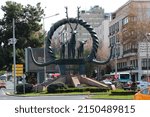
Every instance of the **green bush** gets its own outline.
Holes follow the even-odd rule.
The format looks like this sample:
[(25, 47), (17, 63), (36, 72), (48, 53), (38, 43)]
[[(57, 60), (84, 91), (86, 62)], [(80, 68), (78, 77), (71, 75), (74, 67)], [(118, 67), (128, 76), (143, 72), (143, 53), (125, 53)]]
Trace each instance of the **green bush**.
[(67, 87), (64, 83), (58, 82), (57, 83), (53, 83), (49, 85), (48, 84), (47, 91), (49, 93), (56, 93), (58, 89), (66, 89)]
[(5, 73), (5, 71), (0, 71), (0, 75), (6, 74)]
[[(21, 94), (24, 93), (24, 84), (18, 84), (16, 87), (17, 94)], [(32, 92), (33, 86), (32, 84), (25, 84), (25, 93), (29, 93)]]
[(93, 92), (106, 92), (109, 90), (107, 89), (103, 89), (96, 87), (87, 87), (85, 88), (69, 88), (57, 89), (56, 88), (55, 93), (64, 93), (77, 92), (88, 92), (86, 91)]

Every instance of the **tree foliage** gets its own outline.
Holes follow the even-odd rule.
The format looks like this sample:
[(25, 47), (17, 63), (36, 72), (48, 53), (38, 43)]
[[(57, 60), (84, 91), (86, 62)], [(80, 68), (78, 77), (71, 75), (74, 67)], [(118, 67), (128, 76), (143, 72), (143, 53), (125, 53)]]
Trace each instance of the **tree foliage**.
[(8, 45), (8, 39), (12, 38), (13, 37), (13, 33), (12, 20), (14, 17), (15, 21), (15, 38), (17, 39), (16, 48), (16, 62), (19, 63), (24, 63), (24, 50), (25, 48), (30, 46), (33, 47), (41, 47), (43, 43), (44, 36), (41, 30), (42, 26), (40, 23), (42, 18), (44, 14), (44, 10), (41, 8), (40, 3), (37, 3), (36, 6), (32, 6), (28, 4), (29, 5), (24, 6), (18, 3), (10, 1), (7, 1), (5, 6), (1, 6), (1, 8), (4, 13), (4, 15), (2, 19), (0, 19), (0, 41), (1, 45), (3, 43), (4, 45), (0, 47), (0, 69), (5, 68), (10, 68), (11, 65), (13, 60), (12, 47), (11, 45)]

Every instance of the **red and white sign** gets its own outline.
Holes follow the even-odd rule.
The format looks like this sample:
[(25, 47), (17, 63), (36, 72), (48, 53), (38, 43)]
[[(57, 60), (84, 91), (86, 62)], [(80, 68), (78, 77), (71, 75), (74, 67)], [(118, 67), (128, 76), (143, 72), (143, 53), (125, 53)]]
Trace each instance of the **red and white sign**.
[(115, 79), (118, 79), (119, 75), (118, 77), (118, 74), (115, 74), (114, 78), (115, 76)]

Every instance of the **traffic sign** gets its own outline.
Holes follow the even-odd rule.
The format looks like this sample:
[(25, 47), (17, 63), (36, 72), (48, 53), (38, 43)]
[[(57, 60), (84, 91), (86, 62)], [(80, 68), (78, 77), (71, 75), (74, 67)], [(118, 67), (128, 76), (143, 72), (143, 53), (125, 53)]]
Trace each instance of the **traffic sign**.
[(117, 75), (119, 74), (115, 74), (115, 79), (118, 79), (119, 76)]
[[(23, 68), (20, 68), (16, 67), (16, 71), (23, 71)], [(12, 67), (12, 71), (14, 71), (14, 67)]]
[[(16, 68), (23, 68), (23, 64), (16, 64)], [(12, 69), (14, 66), (15, 65), (12, 65)]]
[[(16, 76), (23, 76), (23, 64), (16, 64)], [(12, 72), (14, 72), (14, 65), (12, 65)], [(13, 73), (13, 75), (14, 75), (14, 74)]]

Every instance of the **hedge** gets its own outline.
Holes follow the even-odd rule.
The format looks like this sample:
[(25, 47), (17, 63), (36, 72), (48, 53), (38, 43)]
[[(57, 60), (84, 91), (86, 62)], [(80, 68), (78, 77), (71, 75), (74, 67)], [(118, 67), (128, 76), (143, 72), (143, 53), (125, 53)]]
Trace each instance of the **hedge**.
[[(55, 92), (52, 93), (64, 93), (77, 92), (88, 92), (86, 91), (93, 92), (106, 92), (109, 90), (107, 89), (103, 89), (96, 87), (86, 87), (82, 88), (66, 88), (60, 89), (56, 89)], [(49, 93), (49, 92), (48, 91), (48, 93)]]
[(117, 91), (111, 91), (111, 95), (134, 95), (136, 93), (138, 92), (132, 91), (119, 91), (121, 92)]
[[(17, 94), (21, 94), (24, 93), (24, 84), (18, 84), (16, 87)], [(33, 91), (32, 88), (33, 90), (33, 85), (31, 84), (27, 84), (26, 82), (25, 87), (25, 93), (29, 93)]]
[(67, 87), (64, 83), (60, 82), (56, 82), (58, 83), (53, 83), (49, 85), (48, 84), (47, 91), (49, 93), (53, 93), (57, 92), (58, 89), (66, 89)]

